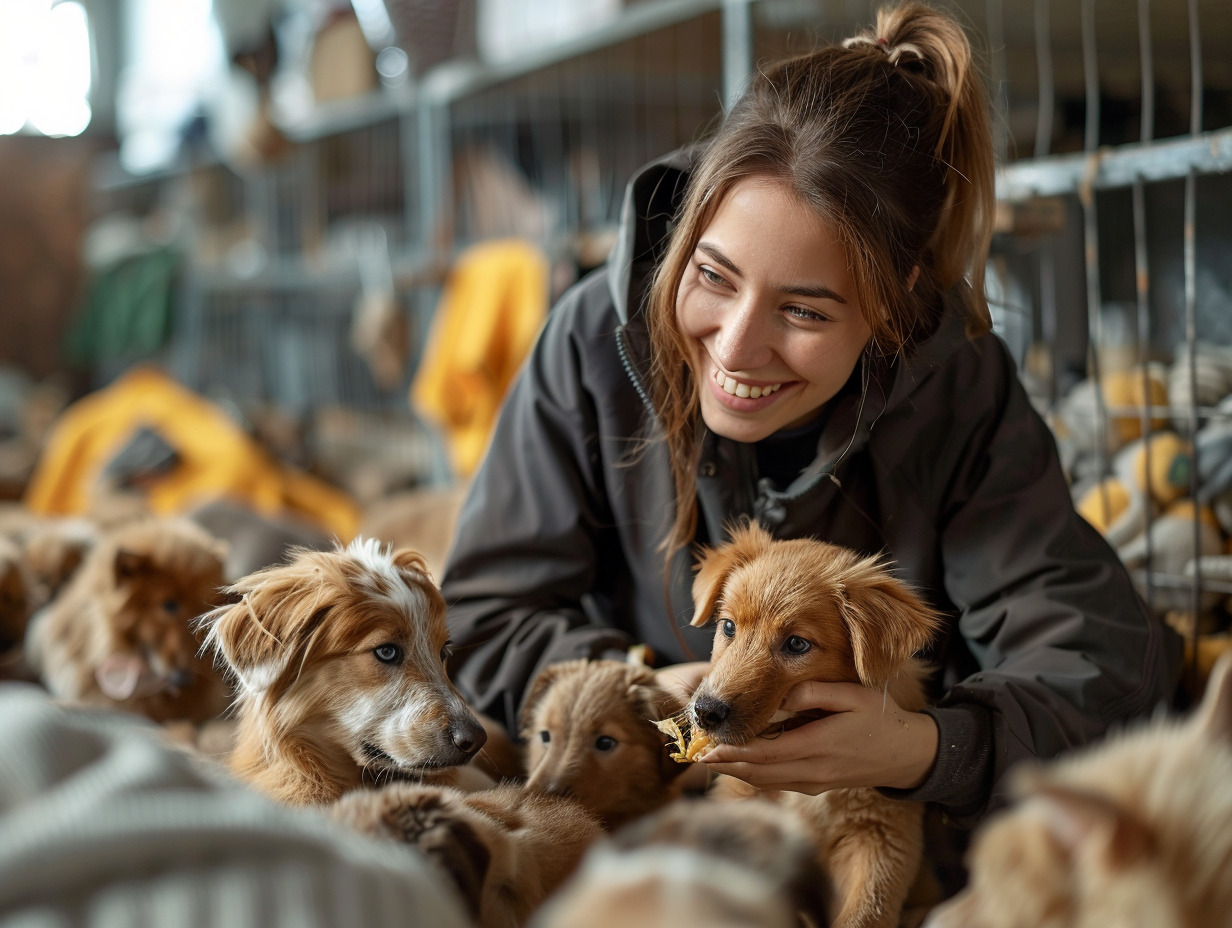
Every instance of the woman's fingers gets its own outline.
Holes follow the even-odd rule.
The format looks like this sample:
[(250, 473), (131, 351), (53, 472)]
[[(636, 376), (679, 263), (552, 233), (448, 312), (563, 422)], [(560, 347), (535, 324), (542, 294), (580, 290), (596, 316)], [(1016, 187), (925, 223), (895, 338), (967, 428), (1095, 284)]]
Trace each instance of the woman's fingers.
[(801, 711), (811, 709), (818, 709), (834, 712), (849, 711), (865, 707), (869, 703), (870, 694), (880, 699), (879, 694), (861, 685), (852, 683), (830, 683), (814, 681), (806, 681), (796, 685), (789, 690), (780, 707), (789, 711)]

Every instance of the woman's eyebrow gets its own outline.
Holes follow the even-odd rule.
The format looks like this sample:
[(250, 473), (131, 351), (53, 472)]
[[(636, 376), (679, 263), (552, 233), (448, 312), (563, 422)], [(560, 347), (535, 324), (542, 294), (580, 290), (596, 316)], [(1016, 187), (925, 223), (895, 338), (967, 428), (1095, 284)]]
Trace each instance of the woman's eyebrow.
[[(847, 300), (835, 291), (825, 286), (796, 284), (775, 287), (780, 292), (801, 297), (831, 300), (841, 304), (846, 304)], [(743, 276), (739, 267), (733, 262), (716, 246), (707, 242), (699, 242), (696, 247), (716, 262), (737, 276)]]

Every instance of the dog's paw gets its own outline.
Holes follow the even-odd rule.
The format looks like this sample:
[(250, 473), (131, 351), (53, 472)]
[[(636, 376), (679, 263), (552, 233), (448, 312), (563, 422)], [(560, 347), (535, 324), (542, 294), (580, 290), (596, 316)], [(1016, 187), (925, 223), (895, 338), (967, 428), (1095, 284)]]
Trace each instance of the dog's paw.
[(461, 805), (451, 790), (397, 782), (377, 790), (359, 790), (345, 795), (334, 803), (331, 813), (335, 820), (362, 834), (398, 841), (415, 847), (452, 879), (459, 893), (476, 918), (485, 880), (492, 861), (492, 854), (475, 814)]

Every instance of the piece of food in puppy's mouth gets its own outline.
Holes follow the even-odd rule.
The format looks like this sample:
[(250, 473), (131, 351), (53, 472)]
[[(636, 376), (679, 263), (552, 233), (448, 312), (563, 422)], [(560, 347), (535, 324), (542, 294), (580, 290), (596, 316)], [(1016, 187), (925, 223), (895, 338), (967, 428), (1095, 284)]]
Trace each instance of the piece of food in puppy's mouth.
[(678, 750), (669, 755), (671, 759), (679, 763), (691, 763), (712, 744), (711, 740), (706, 734), (693, 730), (686, 721), (684, 729), (675, 719), (668, 719), (653, 722), (658, 730), (672, 738), (674, 743)]

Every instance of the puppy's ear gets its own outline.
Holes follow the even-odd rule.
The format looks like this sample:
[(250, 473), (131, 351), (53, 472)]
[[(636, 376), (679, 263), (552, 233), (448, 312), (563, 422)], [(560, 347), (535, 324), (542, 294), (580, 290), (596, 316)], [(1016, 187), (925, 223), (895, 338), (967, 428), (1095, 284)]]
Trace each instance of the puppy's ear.
[(726, 582), (733, 570), (749, 562), (764, 550), (773, 540), (755, 521), (745, 520), (730, 528), (730, 539), (726, 544), (716, 547), (703, 549), (692, 588), (695, 611), (690, 624), (694, 626), (703, 626), (712, 618)]
[(1204, 741), (1232, 747), (1232, 655), (1224, 654), (1216, 662), (1208, 678), (1202, 701), (1195, 715), (1195, 730)]
[(392, 561), (395, 567), (410, 574), (418, 582), (426, 582), (431, 585), (436, 585), (430, 569), (423, 555), (419, 551), (405, 546), (394, 551), (392, 555)]
[(1140, 862), (1155, 851), (1155, 840), (1148, 826), (1129, 810), (1119, 805), (1110, 797), (1088, 790), (1064, 784), (1038, 780), (1027, 787), (1031, 795), (1030, 802), (1036, 809), (1054, 843), (1071, 858), (1079, 858), (1082, 848), (1100, 848), (1104, 863), (1113, 870), (1122, 870)]
[(876, 559), (865, 559), (856, 565), (844, 581), (841, 609), (851, 642), (857, 674), (865, 686), (880, 687), (918, 651), (926, 645), (940, 626), (940, 617), (904, 583), (889, 575)]
[(658, 752), (658, 769), (661, 782), (665, 784), (670, 783), (689, 769), (690, 765), (678, 763), (670, 758), (671, 753), (677, 748), (673, 742), (665, 742), (651, 722), (678, 716), (684, 710), (684, 703), (666, 690), (654, 683), (652, 674), (650, 681), (635, 682), (630, 684), (625, 695), (637, 719), (646, 721), (647, 734), (661, 745)]
[(294, 565), (262, 569), (227, 589), (228, 594), (240, 596), (239, 602), (220, 607), (202, 617), (201, 624), (209, 630), (203, 648), (213, 648), (249, 691), (258, 692), (268, 690), (283, 673), (298, 643), (307, 641), (326, 614), (315, 596), (317, 585), (315, 575)]
[(574, 661), (567, 661), (547, 665), (536, 675), (528, 689), (519, 716), (520, 735), (525, 740), (533, 733), (528, 730), (532, 723), (534, 714), (551, 689), (561, 678), (575, 672), (578, 663)]
[(139, 552), (118, 548), (115, 553), (113, 561), (113, 576), (116, 583), (121, 584), (127, 583), (149, 575), (155, 572), (155, 566), (152, 558)]

